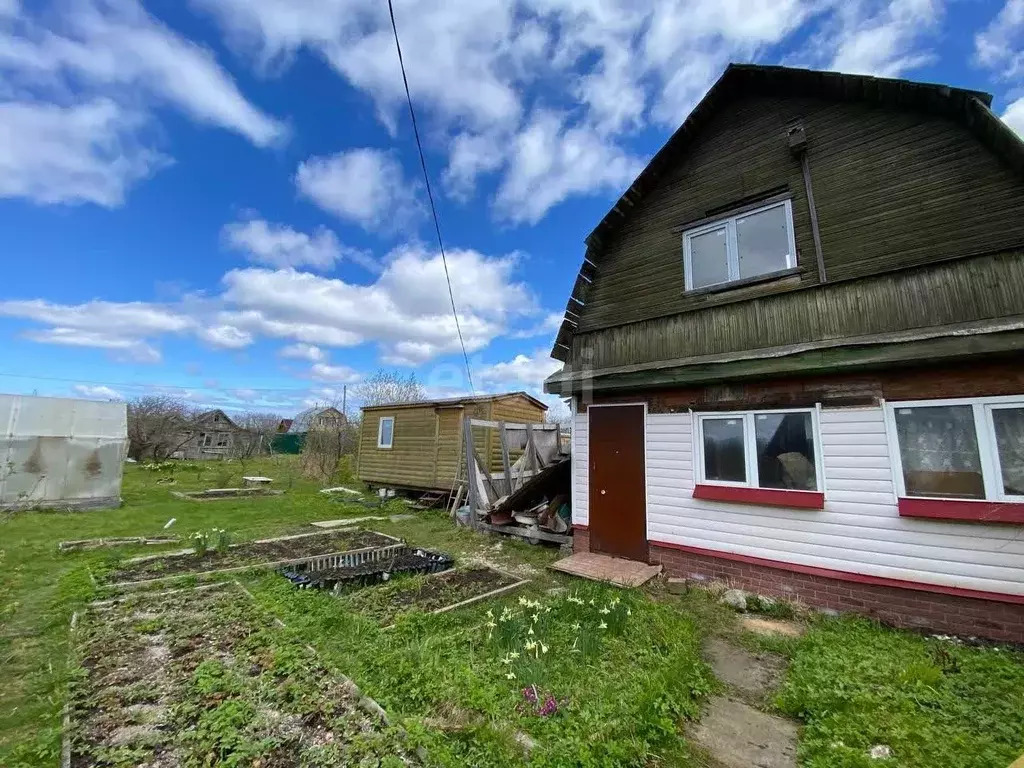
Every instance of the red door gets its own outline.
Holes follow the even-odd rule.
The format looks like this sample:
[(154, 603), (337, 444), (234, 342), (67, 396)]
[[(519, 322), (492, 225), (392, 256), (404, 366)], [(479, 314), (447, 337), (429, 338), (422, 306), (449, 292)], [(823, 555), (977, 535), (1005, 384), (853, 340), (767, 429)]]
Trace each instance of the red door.
[(589, 507), (590, 549), (594, 551), (640, 561), (647, 561), (645, 466), (644, 425), (645, 410), (643, 405), (623, 405), (619, 406), (593, 406), (588, 408), (589, 426)]

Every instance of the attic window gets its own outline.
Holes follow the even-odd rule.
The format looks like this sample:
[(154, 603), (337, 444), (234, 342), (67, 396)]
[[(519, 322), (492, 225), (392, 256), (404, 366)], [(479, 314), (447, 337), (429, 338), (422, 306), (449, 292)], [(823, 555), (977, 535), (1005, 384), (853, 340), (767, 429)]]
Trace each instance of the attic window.
[(699, 290), (738, 281), (743, 281), (797, 267), (791, 200), (787, 199), (744, 211), (725, 215), (711, 222), (683, 231), (684, 273), (686, 290)]

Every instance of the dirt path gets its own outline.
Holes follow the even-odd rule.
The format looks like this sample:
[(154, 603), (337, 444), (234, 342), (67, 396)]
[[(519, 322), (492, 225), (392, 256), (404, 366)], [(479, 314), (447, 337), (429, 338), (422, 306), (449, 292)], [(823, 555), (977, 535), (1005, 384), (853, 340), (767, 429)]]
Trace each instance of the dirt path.
[[(709, 639), (705, 646), (705, 654), (719, 680), (725, 684), (726, 692), (711, 699), (701, 721), (688, 729), (687, 734), (705, 756), (705, 765), (717, 768), (796, 768), (797, 725), (788, 719), (769, 712), (771, 699), (783, 679), (787, 663), (783, 658), (769, 653), (752, 653), (726, 637), (718, 636)], [(801, 630), (796, 623), (743, 617), (740, 626), (749, 631), (791, 635)]]

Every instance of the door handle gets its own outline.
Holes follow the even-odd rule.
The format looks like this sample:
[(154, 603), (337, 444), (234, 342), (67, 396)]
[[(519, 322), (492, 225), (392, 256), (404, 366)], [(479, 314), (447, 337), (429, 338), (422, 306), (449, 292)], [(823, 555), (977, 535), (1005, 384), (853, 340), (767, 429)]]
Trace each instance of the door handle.
[(606, 490), (604, 489), (602, 489), (600, 493), (602, 494), (600, 495), (604, 495), (606, 494)]

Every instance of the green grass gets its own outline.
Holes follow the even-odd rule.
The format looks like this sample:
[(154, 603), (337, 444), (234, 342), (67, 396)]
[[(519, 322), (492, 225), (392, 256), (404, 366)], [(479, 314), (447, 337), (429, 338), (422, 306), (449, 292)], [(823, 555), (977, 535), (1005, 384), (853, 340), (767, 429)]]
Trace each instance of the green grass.
[[(885, 628), (863, 619), (820, 620), (792, 650), (792, 667), (777, 702), (782, 710), (806, 722), (799, 750), (801, 764), (807, 768), (858, 768), (883, 765), (904, 768), (933, 768), (940, 765), (961, 768), (1004, 768), (1024, 753), (1024, 653), (998, 647), (972, 647)], [(867, 754), (874, 745), (889, 745), (894, 756), (887, 760), (871, 760)]]
[[(313, 591), (298, 591), (271, 574), (252, 572), (243, 578), (261, 606), (287, 622), (291, 634), (314, 647), (326, 667), (350, 676), (428, 751), (432, 764), (501, 766), (521, 763), (524, 755), (516, 734), (534, 739), (531, 766), (602, 765), (685, 766), (693, 764), (679, 731), (680, 719), (695, 716), (701, 698), (716, 685), (698, 656), (703, 634), (729, 631), (730, 613), (700, 591), (678, 597), (661, 591), (626, 593), (582, 583), (544, 569), (560, 554), (555, 550), (455, 528), (444, 513), (417, 513), (411, 520), (371, 522), (367, 527), (466, 559), (473, 556), (533, 581), (511, 595), (441, 615), (405, 614), (390, 630), (346, 601)], [(109, 566), (112, 556), (106, 551), (61, 555), (55, 545), (65, 539), (159, 534), (170, 517), (178, 520), (169, 531), (185, 537), (194, 531), (224, 528), (238, 541), (309, 530), (309, 521), (408, 511), (398, 502), (381, 512), (350, 503), (335, 503), (316, 491), (320, 486), (298, 479), (292, 458), (223, 465), (177, 474), (173, 487), (155, 483), (167, 475), (127, 467), (121, 509), (90, 513), (26, 513), (0, 517), (0, 766), (54, 766), (59, 759), (61, 714), (69, 675), (68, 625), (73, 611), (97, 596), (86, 569)], [(793, 664), (776, 704), (805, 723), (799, 755), (805, 768), (847, 768), (866, 766), (1004, 768), (1024, 750), (1024, 653), (959, 646), (854, 620), (815, 620), (802, 640), (743, 641), (790, 656)], [(502, 664), (506, 650), (487, 638), (488, 609), (497, 618), (505, 606), (522, 616), (520, 595), (553, 609), (538, 620), (548, 662)], [(196, 503), (177, 499), (169, 491), (240, 484), (241, 474), (266, 474), (288, 491), (284, 496)], [(624, 594), (631, 613), (625, 626), (574, 654), (575, 620), (594, 621), (589, 612)], [(543, 718), (525, 703), (521, 689), (528, 680), (558, 701), (558, 713)], [(582, 589), (594, 608), (565, 604), (563, 594), (547, 594), (552, 587)], [(896, 756), (888, 761), (870, 761), (866, 753), (875, 744), (889, 744)], [(161, 547), (118, 549), (119, 556), (160, 551)]]
[[(523, 762), (523, 749), (515, 740), (517, 731), (537, 741), (531, 761), (538, 765), (628, 765), (685, 764), (683, 741), (676, 736), (679, 718), (696, 714), (698, 699), (710, 686), (710, 675), (699, 658), (699, 631), (692, 617), (640, 595), (630, 597), (633, 613), (623, 634), (607, 638), (589, 654), (570, 654), (574, 633), (565, 606), (545, 590), (576, 583), (544, 568), (559, 556), (557, 550), (478, 534), (453, 526), (445, 514), (428, 512), (400, 522), (375, 521), (367, 526), (461, 558), (475, 557), (534, 581), (508, 598), (437, 616), (409, 614), (390, 630), (324, 593), (297, 591), (275, 575), (253, 572), (245, 580), (259, 602), (317, 650), (326, 665), (351, 677), (411, 733), (414, 742), (428, 746), (431, 763), (442, 765), (510, 765)], [(1, 518), (2, 553), (0, 656), (6, 685), (0, 687), (0, 766), (53, 766), (59, 758), (61, 713), (69, 676), (68, 628), (72, 612), (97, 596), (86, 569), (109, 566), (110, 552), (58, 554), (57, 542), (68, 539), (157, 534), (171, 517), (177, 520), (170, 530), (183, 536), (214, 527), (228, 529), (236, 541), (309, 530), (311, 520), (379, 514), (357, 504), (333, 502), (317, 492), (319, 486), (293, 478), (284, 496), (196, 503), (176, 499), (169, 491), (239, 484), (241, 474), (268, 474), (287, 488), (289, 466), (280, 461), (219, 465), (201, 473), (178, 473), (173, 487), (155, 482), (167, 475), (127, 467), (121, 509), (91, 513), (25, 513)], [(549, 663), (522, 669), (522, 679), (507, 680), (501, 651), (484, 635), (485, 612), (516, 603), (520, 594), (553, 602), (562, 620), (548, 629)], [(530, 674), (560, 702), (560, 711), (550, 719), (524, 710), (521, 688)], [(162, 549), (135, 547), (118, 550), (120, 557)], [(616, 591), (594, 586), (594, 599), (607, 600)], [(403, 504), (393, 503), (382, 514), (407, 511)], [(453, 719), (467, 721), (460, 730), (446, 730)]]

